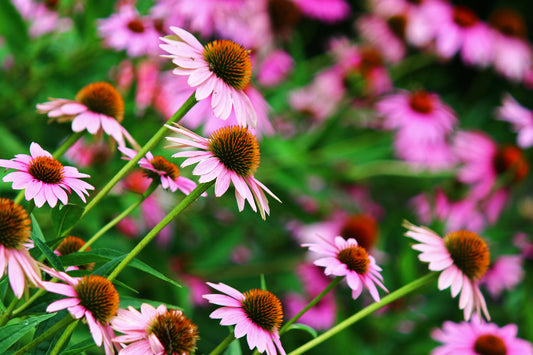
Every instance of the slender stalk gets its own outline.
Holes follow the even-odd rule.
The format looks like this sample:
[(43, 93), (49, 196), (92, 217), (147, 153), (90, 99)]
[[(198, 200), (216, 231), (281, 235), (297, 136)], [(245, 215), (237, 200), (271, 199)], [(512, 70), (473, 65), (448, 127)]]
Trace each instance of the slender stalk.
[(234, 333), (235, 332), (231, 332), (218, 346), (209, 353), (209, 355), (217, 355), (221, 353), (235, 340)]
[(46, 331), (36, 338), (31, 342), (20, 349), (16, 352), (11, 355), (19, 355), (28, 354), (31, 349), (43, 342), (54, 335), (57, 332), (71, 323), (75, 321), (69, 314), (61, 320), (55, 324)]
[(35, 207), (35, 205), (34, 200), (32, 200), (28, 202), (28, 206), (26, 207), (26, 211), (28, 215), (30, 215)]
[[(30, 306), (34, 301), (47, 292), (45, 289), (40, 288), (25, 302), (11, 314), (16, 315), (24, 310)], [(52, 282), (58, 279), (52, 279), (51, 282)]]
[(140, 205), (160, 184), (154, 180), (148, 188), (139, 198), (135, 203), (131, 205), (125, 210), (108, 223), (103, 227), (86, 242), (78, 251), (82, 251), (86, 250), (104, 234)]
[(80, 131), (82, 132), (76, 132), (69, 136), (52, 155), (55, 159), (57, 159), (61, 157), (76, 141), (84, 135), (85, 131)]
[(25, 190), (21, 190), (17, 195), (14, 200), (14, 202), (20, 205), (23, 199), (24, 199), (24, 195), (25, 191), (24, 193)]
[(8, 306), (5, 311), (2, 315), (0, 319), (0, 327), (4, 326), (10, 318), (11, 315), (19, 300), (18, 298), (14, 297), (10, 304)]
[[(103, 199), (116, 183), (118, 183), (126, 174), (130, 170), (137, 164), (139, 160), (161, 140), (168, 132), (168, 128), (163, 125), (142, 148), (142, 149), (138, 151), (137, 155), (128, 162), (99, 192), (86, 206), (80, 218), (80, 220), (102, 199)], [(195, 93), (193, 93), (174, 115), (168, 120), (166, 124), (170, 124), (178, 121), (196, 104)], [(73, 226), (64, 232), (64, 234), (68, 233)]]
[(215, 180), (209, 182), (200, 184), (188, 195), (153, 228), (137, 245), (121, 262), (108, 277), (110, 281), (114, 279), (145, 247), (149, 244), (162, 229), (166, 226), (184, 209), (194, 201), (211, 186), (214, 184)]
[(64, 343), (67, 341), (77, 325), (80, 319), (76, 319), (73, 323), (69, 324), (61, 336), (56, 343), (54, 347), (50, 353), (50, 355), (55, 355), (59, 354)]
[(305, 313), (311, 308), (315, 305), (328, 293), (342, 281), (344, 277), (339, 276), (332, 280), (330, 284), (319, 294), (305, 307), (297, 314), (286, 323), (279, 331), (279, 335), (281, 335), (287, 331), (288, 331), (290, 326), (295, 322)]
[(431, 273), (416, 280), (406, 285), (382, 298), (380, 302), (374, 303), (368, 306), (322, 334), (305, 344), (291, 352), (287, 355), (295, 355), (302, 354), (319, 344), (332, 337), (341, 331), (347, 328), (366, 316), (372, 313), (378, 309), (400, 298), (425, 285), (431, 282), (437, 278), (438, 273)]

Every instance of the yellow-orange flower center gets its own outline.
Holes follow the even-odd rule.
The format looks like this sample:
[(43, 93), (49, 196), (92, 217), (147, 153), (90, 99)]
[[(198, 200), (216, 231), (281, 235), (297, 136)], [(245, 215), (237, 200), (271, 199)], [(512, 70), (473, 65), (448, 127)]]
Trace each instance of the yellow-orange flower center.
[(337, 259), (344, 264), (345, 264), (349, 271), (353, 271), (359, 274), (365, 274), (368, 270), (370, 262), (367, 251), (361, 246), (357, 245), (348, 247), (340, 251), (337, 256)]
[(459, 5), (454, 7), (453, 12), (453, 19), (455, 23), (461, 27), (466, 28), (470, 27), (474, 25), (479, 21), (477, 16), (474, 11), (467, 7)]
[(423, 114), (427, 114), (432, 112), (434, 107), (434, 100), (431, 94), (423, 90), (419, 90), (412, 93), (409, 100), (409, 104), (411, 108), (415, 111)]
[(122, 121), (124, 113), (124, 102), (118, 90), (108, 83), (104, 82), (96, 82), (86, 86), (79, 91), (76, 96), (76, 100), (86, 106), (92, 112), (103, 114), (109, 117), (115, 118), (118, 122)]
[(135, 19), (128, 22), (127, 26), (132, 32), (139, 33), (143, 33), (145, 29), (145, 27), (143, 23), (139, 20), (137, 19)]
[(352, 215), (346, 220), (341, 228), (340, 232), (340, 236), (346, 239), (352, 238), (356, 240), (360, 246), (367, 250), (369, 250), (374, 244), (376, 240), (377, 236), (377, 223), (372, 217), (364, 215)]
[(490, 16), (489, 20), (489, 24), (496, 29), (502, 33), (508, 36), (518, 38), (526, 38), (527, 34), (527, 27), (525, 22), (523, 18), (517, 11), (507, 8), (502, 8), (497, 10)]
[(525, 179), (528, 174), (529, 170), (529, 165), (527, 161), (523, 155), (522, 150), (515, 146), (507, 145), (500, 148), (495, 156), (493, 161), (494, 167), (498, 174), (513, 173), (513, 177), (512, 182), (517, 183)]
[(241, 302), (243, 310), (251, 321), (258, 326), (270, 332), (276, 330), (278, 330), (283, 320), (283, 314), (281, 302), (275, 295), (268, 291), (259, 289), (253, 289), (244, 293), (245, 299)]
[(94, 318), (101, 323), (105, 323), (115, 316), (119, 307), (119, 295), (112, 283), (108, 279), (98, 275), (88, 275), (81, 279), (78, 284), (74, 287), (81, 305), (87, 310), (91, 312)]
[(237, 44), (229, 40), (216, 40), (207, 44), (204, 48), (204, 57), (211, 71), (228, 85), (236, 89), (241, 90), (245, 88), (250, 82), (252, 71), (252, 66), (248, 50)]
[(167, 354), (184, 354), (188, 355), (194, 353), (196, 349), (196, 343), (199, 337), (198, 333), (197, 326), (184, 316), (182, 312), (174, 309), (171, 309), (163, 314), (158, 314), (152, 321), (147, 332), (152, 333), (157, 337)]
[(504, 342), (501, 338), (491, 334), (485, 334), (478, 337), (475, 342), (474, 346), (474, 350), (476, 354), (485, 355), (507, 355), (507, 350), (506, 346)]
[(486, 243), (478, 234), (468, 231), (462, 230), (447, 234), (444, 238), (445, 245), (454, 263), (465, 275), (471, 279), (480, 279), (486, 272), (490, 262), (490, 254), (489, 249)]
[[(174, 164), (170, 162), (161, 156), (155, 156), (150, 162), (156, 170), (164, 172), (166, 177), (167, 176), (174, 180), (179, 177), (179, 167)], [(154, 179), (158, 177), (157, 173), (150, 170), (145, 170), (145, 174), (149, 177), (154, 178)]]
[(41, 181), (48, 184), (58, 184), (63, 181), (63, 174), (64, 170), (63, 166), (60, 162), (53, 158), (45, 156), (40, 156), (33, 159), (30, 164), (28, 169), (28, 173), (37, 180)]
[[(57, 248), (57, 252), (61, 255), (66, 255), (78, 252), (81, 247), (85, 245), (85, 241), (79, 237), (73, 236), (67, 236), (60, 244)], [(86, 270), (91, 270), (94, 266), (94, 262), (89, 264), (79, 265), (79, 269)], [(85, 250), (89, 251), (92, 249), (89, 247)]]
[(28, 215), (24, 209), (13, 201), (6, 198), (0, 198), (0, 244), (6, 248), (11, 249), (19, 249), (23, 247), (23, 243), (27, 241), (30, 237), (31, 221)]
[(223, 164), (227, 169), (232, 171), (243, 177), (251, 176), (256, 170), (259, 165), (260, 159), (260, 153), (257, 140), (254, 135), (249, 132), (246, 128), (238, 126), (224, 127), (214, 132), (210, 138), (208, 148)]

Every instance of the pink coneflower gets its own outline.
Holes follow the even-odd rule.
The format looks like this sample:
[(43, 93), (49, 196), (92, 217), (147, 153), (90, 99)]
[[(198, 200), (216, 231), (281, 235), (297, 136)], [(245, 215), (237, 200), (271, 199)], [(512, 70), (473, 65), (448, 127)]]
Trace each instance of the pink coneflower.
[(215, 196), (220, 197), (226, 192), (230, 184), (233, 183), (239, 211), (244, 208), (245, 200), (249, 203), (253, 210), (257, 212), (256, 202), (261, 216), (265, 220), (265, 213), (269, 214), (270, 209), (264, 191), (277, 200), (280, 201), (271, 191), (253, 176), (259, 165), (260, 155), (259, 148), (256, 138), (244, 127), (234, 126), (222, 128), (213, 133), (209, 139), (200, 136), (180, 126), (176, 125), (175, 127), (166, 126), (170, 129), (190, 139), (167, 137), (169, 141), (177, 143), (169, 147), (176, 148), (191, 147), (197, 150), (176, 153), (172, 157), (183, 157), (187, 158), (181, 165), (182, 167), (198, 163), (192, 174), (200, 176), (199, 182), (203, 183), (215, 180)]
[[(62, 256), (78, 252), (80, 248), (86, 244), (84, 240), (78, 237), (74, 236), (66, 236), (60, 244), (56, 249), (55, 252), (57, 255)], [(65, 271), (76, 270), (92, 270), (94, 266), (94, 263), (85, 264), (74, 266), (69, 266)], [(84, 250), (89, 251), (92, 249), (88, 247)]]
[(305, 16), (315, 19), (330, 23), (338, 22), (347, 18), (351, 13), (350, 7), (345, 0), (292, 0), (300, 9)]
[(493, 298), (498, 298), (504, 289), (511, 290), (517, 286), (522, 280), (524, 276), (523, 261), (522, 257), (519, 255), (501, 255), (492, 263), (481, 281)]
[(496, 109), (496, 115), (499, 120), (506, 121), (512, 124), (513, 130), (518, 133), (517, 140), (518, 145), (523, 149), (533, 146), (533, 112), (530, 110), (522, 106), (510, 95), (506, 94), (503, 99), (502, 106)]
[(508, 8), (500, 8), (491, 15), (489, 20), (489, 24), (493, 30), (494, 52), (493, 64), (496, 70), (507, 78), (516, 81), (522, 81), (530, 69), (532, 62), (532, 49), (527, 39), (527, 30), (525, 22), (522, 16), (517, 12)]
[(321, 243), (302, 244), (302, 246), (307, 247), (312, 251), (321, 254), (322, 257), (318, 259), (314, 262), (315, 265), (325, 267), (325, 275), (345, 276), (348, 285), (352, 290), (352, 297), (354, 300), (358, 298), (365, 286), (376, 303), (380, 301), (380, 297), (376, 285), (388, 292), (383, 283), (383, 279), (380, 273), (382, 269), (376, 264), (375, 260), (363, 247), (359, 246), (356, 240), (351, 238), (346, 240), (338, 235), (332, 242), (323, 238)]
[(276, 355), (278, 350), (281, 355), (286, 354), (281, 344), (278, 332), (283, 319), (283, 313), (281, 303), (277, 297), (269, 291), (258, 289), (253, 289), (246, 292), (244, 294), (233, 288), (221, 283), (217, 284), (207, 283), (211, 287), (225, 294), (209, 294), (202, 296), (212, 303), (217, 305), (224, 306), (211, 313), (210, 317), (214, 319), (221, 319), (220, 325), (235, 325), (234, 334), (236, 338), (247, 336), (247, 340), (250, 350), (256, 348), (262, 354), (265, 350), (268, 355)]
[(37, 263), (29, 254), (28, 249), (33, 248), (33, 243), (30, 239), (31, 221), (28, 215), (24, 209), (13, 201), (6, 198), (0, 198), (0, 277), (2, 277), (7, 270), (11, 287), (16, 297), (21, 298), (23, 294), (27, 280), (38, 287), (42, 287), (41, 282), (41, 274)]
[(435, 49), (437, 54), (445, 58), (451, 58), (459, 51), (464, 62), (469, 65), (475, 65), (483, 67), (489, 65), (493, 59), (494, 45), (492, 33), (486, 24), (482, 22), (470, 8), (460, 5), (455, 6), (450, 5), (441, 8), (439, 16), (440, 21), (436, 24), (435, 43)]
[(368, 14), (359, 17), (356, 22), (356, 27), (359, 33), (362, 38), (380, 51), (385, 59), (390, 63), (396, 63), (402, 60), (406, 53), (406, 47), (403, 41), (406, 23), (405, 18), (400, 16), (391, 17), (386, 20), (380, 17)]
[(68, 31), (72, 26), (72, 20), (69, 18), (60, 18), (56, 8), (57, 0), (38, 1), (30, 0), (13, 0), (11, 1), (24, 19), (28, 21), (30, 25), (28, 31), (31, 37), (34, 38), (54, 31), (61, 32)]
[(408, 230), (405, 235), (421, 243), (413, 245), (413, 249), (420, 251), (419, 260), (430, 263), (428, 267), (431, 271), (442, 271), (439, 277), (438, 284), (439, 290), (443, 290), (451, 286), (452, 297), (456, 297), (460, 292), (459, 308), (464, 310), (464, 320), (469, 320), (474, 312), (481, 318), (481, 310), (486, 318), (490, 319), (484, 298), (479, 288), (479, 282), (487, 270), (490, 260), (490, 256), (488, 246), (480, 236), (473, 232), (462, 230), (449, 233), (443, 238), (428, 228), (415, 226), (405, 221), (404, 225)]
[[(154, 156), (151, 152), (147, 152), (145, 157), (141, 158), (138, 163), (140, 167), (144, 169), (145, 175), (150, 178), (160, 180), (161, 185), (164, 189), (168, 189), (174, 192), (178, 189), (187, 195), (196, 187), (196, 183), (189, 179), (181, 176), (179, 169), (176, 165), (168, 161), (163, 156)], [(136, 151), (132, 149), (124, 147), (117, 148), (130, 159), (126, 160), (130, 160), (137, 155)]]
[(82, 137), (75, 142), (64, 154), (64, 158), (70, 162), (74, 163), (76, 166), (84, 168), (91, 166), (91, 165), (102, 164), (108, 161), (112, 157), (113, 153), (109, 145), (102, 140), (89, 140), (84, 137)]
[(59, 122), (63, 122), (72, 121), (72, 130), (75, 132), (80, 132), (86, 129), (89, 133), (93, 134), (103, 131), (115, 139), (120, 146), (125, 146), (124, 137), (129, 138), (129, 135), (121, 125), (124, 112), (124, 103), (120, 94), (113, 86), (105, 82), (98, 82), (87, 85), (77, 93), (75, 100), (61, 99), (51, 99), (51, 101), (36, 105), (39, 113), (47, 113), (50, 118)]
[(112, 340), (115, 334), (109, 324), (109, 322), (117, 313), (119, 306), (119, 295), (112, 283), (107, 279), (98, 275), (88, 275), (81, 278), (72, 277), (63, 272), (58, 272), (47, 267), (45, 271), (54, 277), (65, 282), (67, 284), (44, 281), (42, 282), (45, 289), (50, 292), (60, 294), (68, 297), (51, 303), (46, 310), (48, 312), (55, 312), (66, 308), (72, 316), (77, 319), (84, 318), (88, 325), (95, 344), (98, 346), (104, 345), (106, 355), (113, 355), (114, 353)]
[(174, 309), (167, 310), (166, 305), (161, 305), (156, 308), (148, 304), (142, 303), (140, 312), (129, 305), (128, 310), (123, 309), (119, 309), (116, 317), (112, 319), (111, 324), (113, 329), (124, 334), (114, 338), (113, 341), (121, 344), (124, 347), (119, 351), (119, 355), (149, 354), (164, 355), (187, 355), (194, 354), (196, 347), (196, 343), (199, 337), (198, 334), (197, 326), (184, 316), (182, 311)]
[(288, 75), (292, 70), (294, 66), (294, 59), (285, 51), (278, 49), (270, 52), (263, 58), (257, 77), (258, 82), (262, 85), (268, 87), (274, 86), (280, 84)]
[(204, 47), (194, 36), (182, 29), (175, 27), (170, 28), (176, 35), (160, 38), (167, 44), (160, 44), (161, 48), (171, 55), (164, 55), (172, 60), (178, 67), (173, 70), (173, 74), (188, 76), (188, 85), (196, 88), (195, 96), (198, 101), (211, 97), (211, 106), (216, 116), (222, 119), (227, 119), (233, 109), (240, 125), (244, 126), (249, 125), (255, 128), (256, 122), (256, 114), (251, 102), (243, 90), (250, 82), (252, 67), (248, 51), (241, 46), (229, 40), (216, 40), (209, 43)]
[(466, 355), (529, 355), (533, 354), (533, 347), (529, 342), (516, 337), (518, 330), (516, 324), (509, 324), (501, 328), (493, 323), (485, 323), (474, 318), (471, 322), (454, 323), (449, 321), (445, 322), (442, 329), (437, 329), (432, 332), (432, 338), (444, 344), (432, 350), (431, 355), (453, 355), (457, 354)]
[(154, 27), (153, 19), (147, 16), (140, 16), (137, 10), (133, 4), (125, 3), (120, 6), (118, 12), (114, 13), (107, 19), (100, 19), (98, 22), (98, 33), (103, 38), (106, 45), (117, 50), (125, 50), (128, 56), (133, 57), (137, 57), (145, 55), (158, 55), (160, 52), (158, 45), (159, 32)]
[(74, 167), (64, 166), (48, 152), (41, 148), (39, 144), (33, 142), (30, 146), (30, 151), (31, 155), (18, 154), (12, 159), (8, 160), (0, 159), (0, 166), (9, 169), (13, 169), (17, 171), (7, 174), (3, 179), (4, 182), (13, 182), (12, 188), (16, 190), (25, 189), (25, 198), (29, 201), (33, 199), (38, 208), (42, 207), (46, 201), (53, 209), (59, 199), (65, 206), (68, 202), (68, 196), (64, 189), (69, 193), (73, 190), (80, 198), (84, 202), (86, 201), (84, 194), (88, 195), (87, 190), (93, 190), (94, 187), (79, 179), (89, 177), (89, 175), (81, 173)]

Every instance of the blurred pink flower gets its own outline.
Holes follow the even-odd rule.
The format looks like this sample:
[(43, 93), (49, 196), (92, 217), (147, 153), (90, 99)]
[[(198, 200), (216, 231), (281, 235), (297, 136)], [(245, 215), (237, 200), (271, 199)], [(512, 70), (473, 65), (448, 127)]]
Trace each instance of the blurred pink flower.
[(390, 18), (387, 20), (377, 16), (368, 14), (359, 17), (356, 22), (356, 27), (362, 39), (370, 44), (377, 49), (383, 56), (387, 62), (392, 64), (397, 63), (405, 57), (406, 51), (406, 47), (403, 41), (403, 33), (396, 33), (392, 22), (394, 18)]
[(290, 55), (285, 51), (280, 49), (277, 49), (270, 52), (262, 59), (258, 74), (257, 75), (257, 79), (260, 84), (266, 87), (276, 86), (286, 79), (286, 78), (293, 69), (294, 65), (294, 61)]
[(119, 305), (119, 295), (112, 283), (104, 277), (97, 275), (88, 275), (82, 278), (72, 277), (63, 272), (60, 272), (46, 267), (45, 271), (52, 276), (67, 283), (42, 281), (44, 289), (50, 292), (66, 296), (68, 297), (50, 303), (46, 309), (47, 312), (56, 312), (63, 309), (67, 309), (72, 316), (77, 319), (85, 318), (94, 341), (97, 346), (104, 344), (105, 355), (115, 355), (112, 340), (115, 335), (108, 322), (116, 315)]
[(324, 273), (327, 275), (344, 276), (347, 283), (352, 290), (352, 297), (354, 300), (358, 298), (365, 286), (372, 297), (377, 302), (381, 301), (379, 295), (376, 285), (388, 292), (383, 283), (383, 279), (380, 273), (381, 269), (376, 263), (374, 258), (368, 254), (366, 250), (359, 245), (355, 239), (350, 238), (346, 240), (339, 236), (336, 236), (333, 242), (322, 238), (319, 243), (302, 244), (303, 247), (307, 247), (312, 251), (320, 254), (320, 258), (314, 262), (315, 265), (325, 267)]
[(126, 3), (119, 7), (118, 12), (114, 13), (108, 18), (98, 20), (98, 30), (99, 34), (103, 39), (106, 45), (117, 50), (125, 50), (128, 56), (133, 57), (139, 57), (144, 55), (153, 56), (160, 54), (159, 43), (159, 34), (154, 26), (152, 18), (145, 16), (140, 16), (134, 4)]
[(520, 255), (501, 255), (492, 263), (481, 281), (493, 298), (499, 297), (503, 290), (512, 290), (521, 282), (524, 277), (523, 260)]
[(38, 287), (42, 287), (41, 280), (41, 273), (39, 267), (38, 262), (31, 257), (28, 250), (33, 248), (33, 242), (30, 238), (31, 221), (27, 213), (22, 207), (11, 200), (0, 196), (0, 279), (7, 272), (11, 288), (16, 297), (20, 299), (22, 297), (27, 281)]
[(460, 293), (459, 308), (464, 310), (464, 320), (469, 320), (474, 312), (480, 319), (482, 311), (486, 319), (490, 319), (484, 298), (479, 288), (479, 282), (489, 266), (490, 256), (488, 247), (483, 239), (473, 232), (462, 230), (449, 233), (443, 238), (431, 230), (425, 227), (418, 227), (405, 221), (404, 225), (408, 230), (404, 235), (421, 243), (412, 245), (412, 249), (422, 252), (418, 257), (420, 261), (429, 263), (428, 268), (432, 271), (441, 271), (438, 281), (438, 290), (443, 290), (451, 286), (451, 293), (454, 298)]
[(64, 189), (69, 193), (73, 190), (80, 198), (84, 203), (86, 200), (84, 194), (89, 195), (88, 190), (94, 190), (93, 186), (79, 179), (86, 178), (91, 176), (79, 172), (76, 168), (68, 166), (63, 166), (58, 160), (54, 159), (50, 153), (41, 148), (39, 144), (33, 142), (30, 146), (30, 151), (31, 155), (18, 154), (11, 160), (0, 159), (0, 167), (17, 170), (3, 177), (3, 182), (13, 182), (12, 188), (16, 190), (25, 189), (25, 197), (27, 201), (34, 200), (36, 207), (41, 208), (46, 201), (52, 208), (56, 206), (58, 200), (65, 205), (68, 203), (68, 196)]
[[(160, 38), (166, 43), (159, 46), (170, 54), (164, 56), (172, 59), (173, 63), (178, 66), (172, 71), (176, 75), (188, 76), (188, 85), (196, 88), (195, 96), (198, 101), (211, 97), (211, 106), (216, 117), (227, 119), (233, 109), (239, 125), (255, 127), (257, 122), (255, 110), (244, 90), (250, 82), (252, 67), (248, 51), (241, 46), (229, 40), (216, 40), (209, 43), (204, 47), (195, 37), (185, 30), (175, 27), (170, 28), (176, 35)], [(232, 63), (228, 67), (227, 63)]]
[(89, 141), (84, 137), (79, 139), (65, 152), (64, 157), (69, 161), (80, 167), (84, 168), (96, 164), (102, 164), (112, 157), (112, 151), (108, 144), (101, 140), (95, 141)]
[(72, 20), (69, 18), (60, 18), (58, 12), (53, 9), (53, 1), (44, 2), (31, 0), (10, 0), (24, 19), (30, 22), (29, 31), (30, 36), (33, 38), (55, 31), (62, 32), (68, 31), (72, 26)]
[(514, 245), (520, 249), (522, 257), (528, 259), (533, 259), (533, 241), (531, 241), (529, 235), (525, 233), (521, 232), (514, 234), (513, 241), (513, 245)]
[(442, 329), (437, 329), (432, 332), (432, 338), (444, 344), (432, 350), (431, 355), (450, 355), (463, 354), (465, 355), (486, 354), (529, 355), (533, 355), (533, 348), (530, 342), (520, 339), (516, 337), (518, 330), (516, 324), (509, 324), (501, 328), (493, 323), (485, 323), (474, 318), (471, 322), (454, 323), (449, 321), (444, 322)]
[(494, 52), (493, 64), (496, 70), (507, 78), (516, 82), (522, 81), (531, 67), (532, 63), (532, 49), (527, 39), (527, 30), (525, 22), (521, 15), (517, 12), (509, 8), (500, 8), (493, 12), (489, 20), (489, 24), (493, 32)]
[(281, 355), (286, 354), (281, 344), (278, 332), (283, 319), (283, 313), (281, 303), (277, 297), (269, 291), (258, 289), (253, 289), (246, 292), (244, 294), (233, 288), (222, 283), (217, 284), (206, 283), (211, 287), (225, 294), (207, 294), (203, 296), (211, 303), (222, 306), (224, 306), (211, 313), (210, 318), (217, 319), (221, 319), (220, 325), (235, 325), (234, 335), (237, 339), (247, 336), (247, 340), (250, 350), (256, 348), (261, 353), (265, 352), (269, 355), (276, 355), (278, 350)]
[(518, 133), (517, 140), (518, 145), (524, 149), (533, 146), (533, 112), (530, 110), (522, 106), (510, 95), (506, 94), (503, 98), (502, 105), (496, 109), (496, 115), (499, 120), (506, 121), (512, 124), (513, 130)]
[(149, 354), (162, 355), (170, 354), (175, 355), (190, 355), (195, 353), (196, 347), (196, 343), (199, 337), (198, 333), (197, 326), (184, 316), (182, 311), (174, 309), (167, 310), (166, 305), (161, 305), (156, 308), (143, 302), (139, 311), (130, 306), (126, 309), (119, 309), (116, 317), (111, 320), (111, 326), (114, 330), (124, 334), (115, 337), (113, 341), (122, 345), (119, 355)]
[(135, 103), (137, 108), (140, 112), (142, 114), (147, 107), (152, 103), (157, 92), (157, 88), (159, 84), (159, 64), (151, 60), (147, 60), (140, 63), (137, 69), (137, 84), (135, 98)]
[(72, 130), (75, 132), (80, 132), (86, 129), (90, 133), (94, 135), (103, 131), (115, 139), (119, 146), (125, 146), (124, 137), (131, 141), (131, 136), (121, 125), (124, 113), (124, 103), (120, 94), (113, 86), (105, 82), (96, 82), (86, 86), (79, 91), (76, 96), (76, 100), (60, 99), (50, 99), (51, 101), (36, 105), (39, 113), (46, 113), (51, 120), (58, 120), (58, 122), (63, 122), (72, 121)]
[(256, 202), (262, 218), (266, 218), (265, 214), (269, 214), (270, 210), (264, 191), (279, 202), (279, 199), (265, 186), (253, 176), (259, 165), (259, 148), (256, 138), (246, 128), (238, 126), (225, 127), (216, 131), (207, 139), (196, 134), (176, 124), (174, 127), (166, 126), (171, 130), (190, 139), (170, 137), (166, 139), (176, 144), (168, 147), (173, 148), (191, 147), (197, 150), (180, 152), (173, 155), (173, 157), (183, 157), (187, 158), (181, 165), (182, 167), (198, 163), (192, 174), (200, 176), (199, 182), (204, 183), (215, 180), (215, 196), (220, 197), (226, 192), (232, 182), (234, 184), (239, 211), (243, 211), (245, 200), (249, 203), (253, 210), (257, 212)]
[(325, 22), (330, 23), (338, 22), (344, 20), (350, 15), (351, 11), (349, 4), (344, 0), (292, 0), (300, 9), (305, 16)]
[(494, 53), (494, 42), (491, 30), (477, 16), (470, 8), (461, 5), (453, 6), (451, 4), (440, 9), (441, 12), (438, 17), (441, 21), (435, 21), (435, 50), (437, 54), (445, 58), (452, 58), (456, 53), (460, 52), (462, 60), (469, 65), (474, 65), (482, 67), (488, 66), (492, 61)]

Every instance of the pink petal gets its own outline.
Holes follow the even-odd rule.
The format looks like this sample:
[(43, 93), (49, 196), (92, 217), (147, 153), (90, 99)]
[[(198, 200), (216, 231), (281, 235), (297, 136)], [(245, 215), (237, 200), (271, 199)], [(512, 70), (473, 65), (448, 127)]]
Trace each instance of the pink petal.
[(80, 300), (76, 298), (65, 298), (67, 299), (63, 299), (50, 303), (52, 304), (49, 304), (46, 310), (46, 311), (50, 313), (69, 308), (80, 304)]

